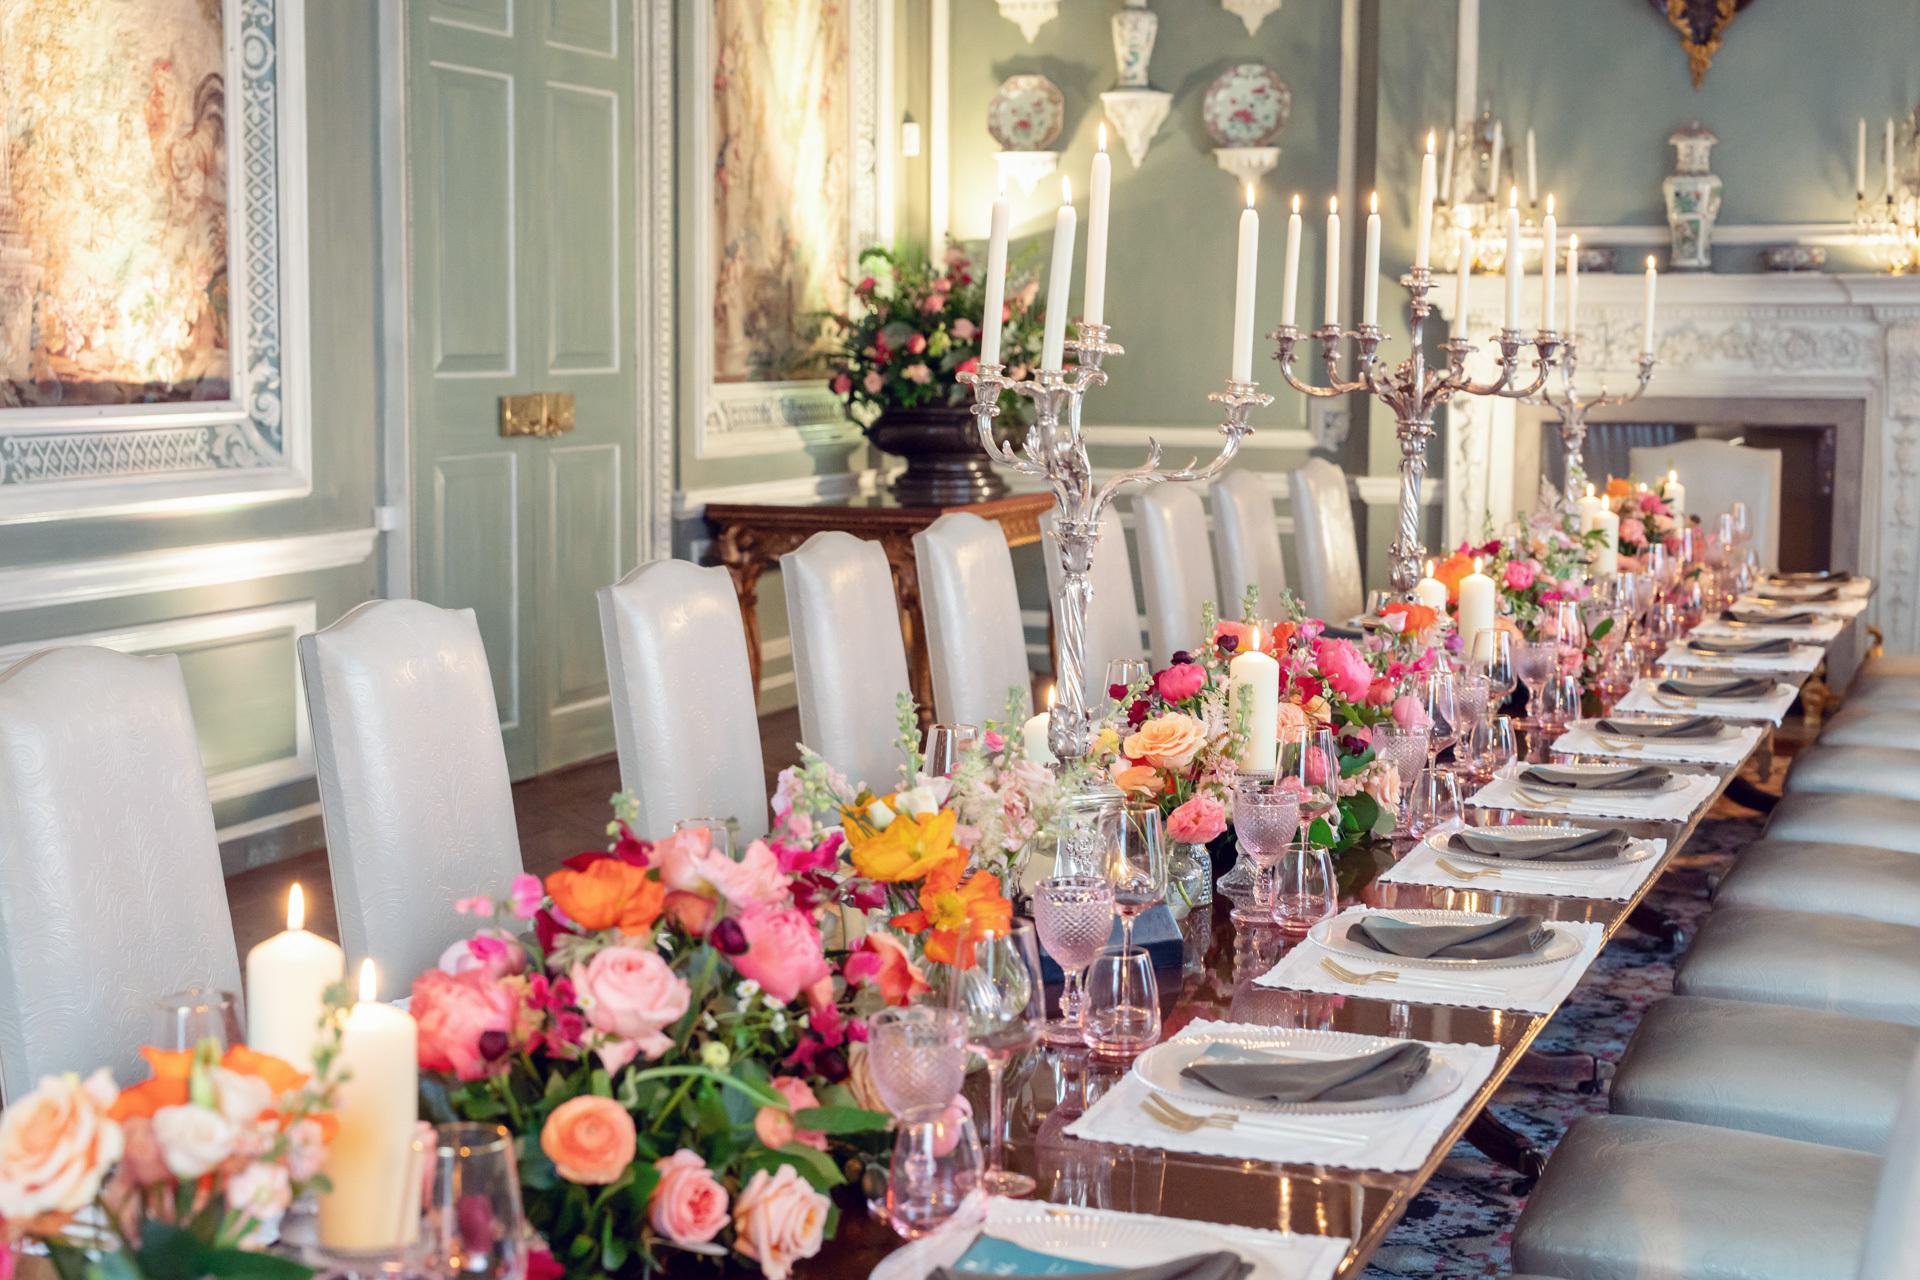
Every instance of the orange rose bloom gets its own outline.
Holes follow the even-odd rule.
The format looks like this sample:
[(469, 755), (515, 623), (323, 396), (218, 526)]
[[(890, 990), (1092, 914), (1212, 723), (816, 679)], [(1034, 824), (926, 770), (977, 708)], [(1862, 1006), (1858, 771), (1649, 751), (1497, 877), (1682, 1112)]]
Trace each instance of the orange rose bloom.
[(582, 871), (563, 869), (549, 875), (544, 884), (555, 905), (571, 920), (589, 932), (617, 927), (625, 934), (644, 934), (662, 914), (666, 887), (646, 869), (610, 857), (595, 860)]
[(1110, 779), (1114, 785), (1127, 792), (1138, 792), (1150, 795), (1157, 794), (1162, 788), (1163, 784), (1159, 774), (1152, 766), (1144, 764), (1128, 765), (1121, 761), (1116, 761), (1110, 770)]
[(634, 1161), (637, 1145), (636, 1129), (631, 1115), (613, 1099), (585, 1094), (563, 1103), (548, 1116), (540, 1135), (541, 1150), (552, 1160), (561, 1177), (577, 1184), (603, 1186), (617, 1181)]
[(1630, 480), (1614, 477), (1609, 477), (1605, 491), (1605, 497), (1610, 500), (1624, 499), (1632, 494), (1633, 488)]
[(1157, 717), (1144, 723), (1139, 730), (1125, 739), (1121, 747), (1130, 760), (1144, 760), (1158, 769), (1182, 769), (1191, 763), (1206, 741), (1205, 727), (1194, 717), (1176, 712)]

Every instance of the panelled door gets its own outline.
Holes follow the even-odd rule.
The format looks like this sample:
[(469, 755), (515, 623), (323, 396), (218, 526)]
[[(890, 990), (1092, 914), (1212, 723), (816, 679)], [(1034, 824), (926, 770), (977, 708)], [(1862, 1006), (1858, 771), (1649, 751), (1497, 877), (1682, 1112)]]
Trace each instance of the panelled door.
[[(417, 593), (426, 601), (475, 609), (488, 653), (511, 767), (517, 778), (612, 749), (612, 733), (595, 593), (632, 565), (634, 527), (630, 478), (637, 434), (634, 367), (634, 20), (632, 0), (408, 0), (408, 175), (410, 199), (411, 376)], [(503, 434), (503, 398), (515, 397), (514, 428), (537, 434)]]

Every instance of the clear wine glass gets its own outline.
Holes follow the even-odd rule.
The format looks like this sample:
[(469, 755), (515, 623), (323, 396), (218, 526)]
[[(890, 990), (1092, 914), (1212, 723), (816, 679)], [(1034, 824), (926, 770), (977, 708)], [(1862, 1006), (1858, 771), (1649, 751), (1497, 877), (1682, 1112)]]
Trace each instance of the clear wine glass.
[(723, 817), (691, 817), (677, 820), (673, 826), (673, 833), (678, 834), (686, 831), (705, 830), (710, 846), (731, 858), (733, 852), (731, 820)]
[(213, 1040), (221, 1051), (244, 1042), (234, 994), (208, 986), (195, 985), (161, 997), (158, 1001), (160, 1032), (154, 1041), (155, 1047), (174, 1052), (193, 1051), (204, 1041)]
[(979, 727), (971, 724), (947, 724), (935, 723), (928, 728), (924, 750), (925, 770), (931, 777), (947, 777), (952, 773), (965, 752), (979, 742)]
[(1106, 668), (1106, 683), (1110, 698), (1112, 688), (1121, 687), (1131, 692), (1143, 687), (1151, 674), (1149, 664), (1142, 658), (1116, 658), (1108, 661)]
[(1735, 500), (1731, 505), (1730, 512), (1732, 523), (1733, 541), (1736, 547), (1744, 549), (1748, 546), (1752, 535), (1752, 526), (1747, 505), (1742, 501)]
[(1107, 879), (1112, 887), (1115, 909), (1122, 919), (1122, 947), (1131, 948), (1133, 923), (1139, 914), (1165, 899), (1168, 883), (1168, 867), (1162, 817), (1158, 806), (1151, 802), (1129, 801), (1122, 814), (1119, 833), (1106, 866)]
[(1339, 758), (1331, 730), (1302, 727), (1291, 732), (1280, 744), (1276, 786), (1294, 792), (1297, 797), (1297, 821), (1300, 829), (1309, 831), (1314, 820), (1331, 817), (1336, 807), (1339, 772)]
[(1422, 676), (1417, 692), (1428, 722), (1427, 764), (1432, 769), (1437, 763), (1438, 756), (1459, 736), (1460, 720), (1456, 699), (1455, 675), (1449, 672), (1431, 671)]
[(1551, 623), (1553, 639), (1557, 647), (1557, 665), (1562, 672), (1577, 672), (1584, 658), (1586, 639), (1586, 631), (1579, 603), (1572, 600), (1561, 600), (1552, 605)]
[(1233, 825), (1240, 848), (1252, 859), (1255, 869), (1255, 893), (1251, 904), (1236, 904), (1231, 915), (1236, 923), (1264, 923), (1273, 919), (1273, 868), (1298, 829), (1300, 819), (1299, 792), (1263, 779), (1242, 778), (1235, 789)]
[(950, 1007), (960, 1012), (966, 1023), (968, 1047), (986, 1061), (989, 1074), (989, 1164), (979, 1183), (988, 1194), (1019, 1198), (1035, 1190), (1033, 1178), (1004, 1168), (1004, 1073), (1009, 1060), (1038, 1040), (1044, 1023), (1044, 987), (1034, 931), (1030, 924), (1016, 921), (1009, 930), (978, 935), (972, 968), (952, 970), (947, 983)]
[(1539, 717), (1541, 690), (1556, 667), (1558, 659), (1558, 642), (1550, 637), (1539, 641), (1524, 641), (1515, 646), (1515, 671), (1528, 692), (1527, 715), (1523, 722)]
[(1467, 749), (1473, 782), (1484, 783), (1509, 772), (1518, 759), (1517, 740), (1511, 718), (1501, 714), (1475, 725), (1470, 734)]
[(1560, 672), (1552, 676), (1544, 685), (1540, 720), (1543, 736), (1549, 738), (1563, 731), (1571, 721), (1579, 717), (1581, 711), (1582, 691), (1578, 677)]
[(1081, 975), (1108, 940), (1115, 911), (1113, 887), (1104, 876), (1056, 876), (1039, 882), (1034, 894), (1035, 923), (1040, 944), (1062, 969), (1064, 981), (1060, 1004), (1061, 1018), (1048, 1023), (1044, 1032), (1049, 1043), (1082, 1043), (1084, 1031), (1084, 1002)]
[(1495, 705), (1492, 701), (1492, 683), (1484, 676), (1462, 673), (1454, 676), (1456, 710), (1463, 734), (1471, 726), (1484, 720)]
[(526, 1273), (530, 1250), (518, 1176), (515, 1144), (511, 1132), (499, 1124), (453, 1123), (436, 1127), (431, 1143), (424, 1136), (415, 1142), (415, 1151), (429, 1182), (420, 1233), (422, 1268), (426, 1274), (451, 1280), (520, 1280)]
[(1454, 774), (1433, 769), (1423, 771), (1416, 783), (1410, 804), (1409, 819), (1410, 834), (1423, 839), (1434, 832), (1457, 829), (1463, 824), (1463, 812), (1457, 779)]
[(1472, 639), (1472, 647), (1468, 657), (1468, 672), (1488, 680), (1491, 690), (1488, 704), (1494, 708), (1503, 707), (1516, 688), (1519, 679), (1515, 671), (1511, 633), (1496, 628), (1487, 628), (1476, 632)]
[(1413, 784), (1426, 762), (1428, 730), (1424, 727), (1408, 729), (1392, 724), (1384, 724), (1371, 729), (1370, 740), (1377, 759), (1383, 760), (1398, 771), (1401, 801), (1396, 815), (1397, 829), (1404, 829), (1407, 799), (1410, 795)]

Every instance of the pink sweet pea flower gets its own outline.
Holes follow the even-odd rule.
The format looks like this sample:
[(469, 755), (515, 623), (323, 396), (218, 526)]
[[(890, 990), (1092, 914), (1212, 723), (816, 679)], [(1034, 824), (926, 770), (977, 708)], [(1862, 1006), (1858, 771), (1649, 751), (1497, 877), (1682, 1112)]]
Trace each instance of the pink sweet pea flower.
[(522, 873), (513, 880), (509, 893), (510, 909), (516, 918), (522, 920), (532, 920), (546, 897), (543, 883), (537, 876)]

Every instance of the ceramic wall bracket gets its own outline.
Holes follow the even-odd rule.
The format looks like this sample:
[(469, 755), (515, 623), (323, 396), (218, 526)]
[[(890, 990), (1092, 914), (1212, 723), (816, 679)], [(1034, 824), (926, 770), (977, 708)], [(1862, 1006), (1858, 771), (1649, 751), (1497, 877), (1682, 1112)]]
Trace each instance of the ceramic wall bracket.
[(1169, 92), (1147, 88), (1124, 88), (1103, 92), (1101, 96), (1106, 115), (1136, 169), (1142, 164), (1152, 141), (1170, 113), (1173, 95)]
[(1242, 20), (1249, 35), (1254, 35), (1266, 17), (1280, 9), (1283, 0), (1222, 0), (1224, 8)]
[(1234, 175), (1241, 185), (1257, 182), (1260, 177), (1276, 167), (1282, 150), (1276, 146), (1257, 147), (1214, 147), (1214, 154), (1221, 169)]
[(1017, 189), (1024, 195), (1030, 196), (1040, 181), (1056, 171), (1060, 155), (1059, 151), (1023, 150), (1001, 150), (995, 157), (998, 176), (1002, 182)]
[(1033, 43), (1040, 29), (1058, 15), (1059, 5), (1058, 0), (997, 0), (998, 8), (1002, 16), (1019, 27), (1028, 43)]

